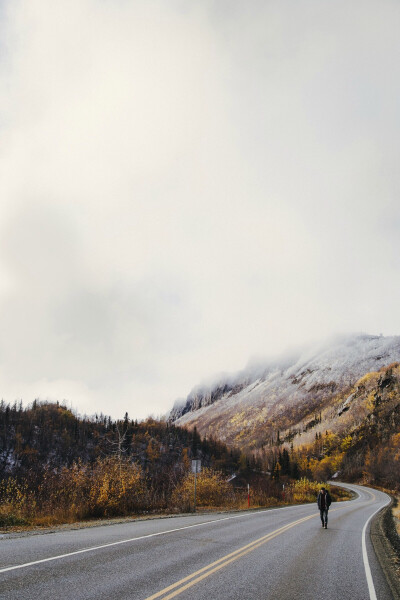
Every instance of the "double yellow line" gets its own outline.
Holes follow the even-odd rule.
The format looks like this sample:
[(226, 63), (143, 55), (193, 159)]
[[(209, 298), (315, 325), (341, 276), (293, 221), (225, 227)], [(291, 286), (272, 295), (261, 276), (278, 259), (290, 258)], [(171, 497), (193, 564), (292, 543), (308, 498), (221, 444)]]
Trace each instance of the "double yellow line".
[(206, 566), (158, 592), (146, 598), (145, 600), (154, 600), (163, 597), (163, 600), (170, 600), (203, 580), (224, 567), (237, 560), (243, 557), (247, 554), (255, 550), (264, 544), (295, 526), (317, 516), (316, 514), (302, 518), (286, 525), (250, 543)]

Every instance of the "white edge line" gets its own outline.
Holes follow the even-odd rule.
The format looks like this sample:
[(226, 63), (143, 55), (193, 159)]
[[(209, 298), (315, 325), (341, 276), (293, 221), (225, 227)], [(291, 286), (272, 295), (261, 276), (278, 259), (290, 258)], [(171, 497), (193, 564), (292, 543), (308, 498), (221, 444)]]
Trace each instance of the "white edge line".
[[(0, 573), (6, 572), (23, 568), (64, 558), (93, 551), (128, 543), (148, 538), (164, 535), (175, 532), (223, 521), (240, 518), (254, 516), (266, 512), (270, 513), (277, 510), (283, 510), (293, 508), (293, 506), (287, 506), (273, 509), (269, 509), (236, 515), (213, 520), (173, 529), (169, 530), (136, 537), (100, 545), (71, 552), (51, 557), (0, 569)], [(309, 503), (295, 506), (297, 507), (306, 506), (311, 506)]]
[(378, 507), (370, 516), (366, 522), (363, 528), (362, 533), (362, 552), (364, 565), (368, 587), (370, 598), (370, 600), (377, 600), (376, 594), (369, 562), (368, 557), (366, 546), (366, 531), (369, 523), (374, 516), (376, 514), (391, 502), (389, 496), (386, 503)]

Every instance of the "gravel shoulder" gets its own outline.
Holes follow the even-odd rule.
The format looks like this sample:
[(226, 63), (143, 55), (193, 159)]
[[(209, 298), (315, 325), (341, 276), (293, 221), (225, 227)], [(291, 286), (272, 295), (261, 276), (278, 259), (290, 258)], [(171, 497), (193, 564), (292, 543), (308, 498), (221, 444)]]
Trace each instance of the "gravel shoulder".
[[(115, 525), (132, 522), (145, 521), (160, 519), (171, 519), (179, 517), (191, 517), (195, 514), (198, 515), (213, 515), (248, 512), (246, 510), (233, 508), (214, 508), (212, 509), (201, 509), (196, 511), (196, 513), (161, 513), (130, 516), (131, 517), (120, 517), (104, 518), (92, 520), (61, 524), (43, 527), (11, 527), (7, 530), (0, 530), (0, 540), (3, 539), (25, 537), (50, 534), (62, 531), (78, 530), (83, 529)], [(273, 505), (266, 507), (251, 507), (250, 512), (270, 510), (287, 506), (299, 506), (296, 504), (288, 505)]]
[(389, 584), (393, 595), (394, 600), (400, 600), (400, 538), (396, 528), (395, 518), (392, 511), (394, 502), (392, 497), (392, 502), (375, 516), (371, 524), (371, 538), (375, 552)]

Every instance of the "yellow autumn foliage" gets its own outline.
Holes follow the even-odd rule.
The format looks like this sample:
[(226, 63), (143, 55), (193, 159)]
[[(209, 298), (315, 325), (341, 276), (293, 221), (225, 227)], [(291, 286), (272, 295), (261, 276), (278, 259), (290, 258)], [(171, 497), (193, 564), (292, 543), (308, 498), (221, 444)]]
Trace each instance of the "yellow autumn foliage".
[(116, 514), (125, 514), (140, 505), (145, 493), (145, 488), (140, 466), (127, 460), (118, 459), (117, 457), (107, 457), (96, 462), (90, 474), (89, 480), (88, 499), (88, 510), (91, 515), (98, 516), (108, 516)]
[(315, 481), (311, 481), (304, 477), (290, 485), (288, 492), (291, 496), (293, 502), (298, 503), (304, 503), (316, 501), (321, 485), (330, 490), (330, 486), (326, 484), (322, 484)]
[(367, 451), (364, 464), (364, 478), (366, 483), (377, 483), (386, 487), (390, 487), (393, 481), (400, 481), (400, 433), (394, 433), (389, 439), (385, 445), (380, 447), (377, 451)]
[[(196, 487), (196, 505), (200, 507), (218, 507), (229, 506), (232, 502), (232, 489), (223, 474), (210, 468), (203, 468), (201, 473), (197, 474)], [(181, 510), (189, 510), (189, 507), (193, 507), (194, 499), (194, 473), (187, 473), (183, 480), (175, 489), (172, 496), (172, 505)]]
[(19, 482), (12, 477), (0, 483), (0, 524), (6, 525), (25, 521), (45, 525), (61, 522), (69, 522), (87, 518), (131, 514), (146, 507), (146, 485), (140, 466), (125, 459), (112, 456), (98, 459), (93, 465), (78, 462), (69, 467), (64, 467), (57, 473), (46, 471), (35, 495), (30, 491), (26, 482)]
[(351, 435), (347, 435), (342, 441), (340, 447), (343, 452), (345, 452), (351, 447), (352, 441), (352, 437)]

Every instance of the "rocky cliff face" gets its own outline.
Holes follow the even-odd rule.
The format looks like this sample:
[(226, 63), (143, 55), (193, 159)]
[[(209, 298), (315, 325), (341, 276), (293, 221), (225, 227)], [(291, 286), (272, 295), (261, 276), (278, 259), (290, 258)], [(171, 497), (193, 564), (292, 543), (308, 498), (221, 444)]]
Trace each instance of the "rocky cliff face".
[(262, 444), (279, 430), (286, 433), (327, 405), (331, 399), (348, 390), (365, 374), (378, 371), (391, 363), (400, 361), (400, 336), (390, 337), (361, 335), (342, 338), (272, 362), (247, 369), (237, 374), (221, 377), (212, 385), (198, 386), (192, 390), (185, 402), (176, 404), (170, 414), (170, 420), (180, 425), (195, 426), (202, 435), (212, 435), (232, 445), (248, 448), (253, 448)]

